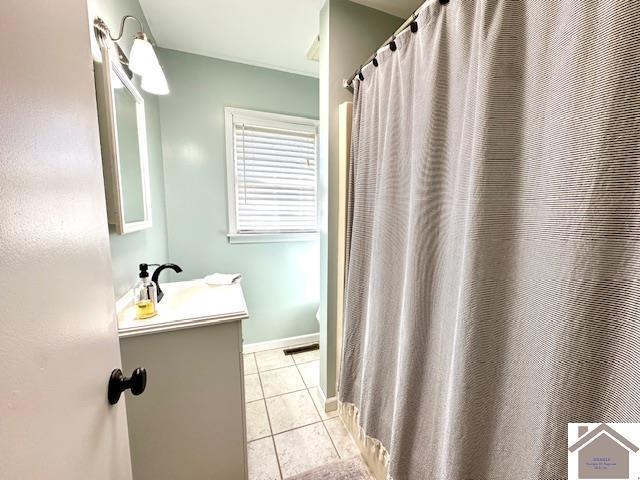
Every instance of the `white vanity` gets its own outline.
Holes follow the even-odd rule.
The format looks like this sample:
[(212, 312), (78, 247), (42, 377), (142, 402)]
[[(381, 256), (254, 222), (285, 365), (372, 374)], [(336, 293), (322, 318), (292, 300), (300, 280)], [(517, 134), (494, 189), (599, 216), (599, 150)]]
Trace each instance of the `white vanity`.
[(118, 315), (121, 354), (124, 372), (131, 372), (137, 367), (146, 367), (148, 376), (146, 391), (138, 398), (127, 394), (127, 413), (134, 480), (173, 480), (178, 479), (201, 480), (242, 480), (247, 479), (241, 321), (249, 317), (240, 285), (209, 286), (202, 280), (161, 284), (165, 296), (158, 306), (158, 316), (144, 320), (136, 320), (133, 306), (125, 307)]

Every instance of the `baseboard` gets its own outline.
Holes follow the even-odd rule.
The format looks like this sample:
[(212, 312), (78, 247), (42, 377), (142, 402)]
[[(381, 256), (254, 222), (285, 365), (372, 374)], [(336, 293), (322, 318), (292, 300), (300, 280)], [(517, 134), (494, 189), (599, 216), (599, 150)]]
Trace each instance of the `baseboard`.
[(338, 403), (337, 396), (327, 398), (323, 392), (322, 388), (318, 388), (318, 393), (320, 397), (321, 402), (324, 406), (325, 412), (327, 413), (332, 412), (338, 409)]
[(325, 412), (329, 413), (334, 411), (338, 409), (338, 401), (336, 396), (332, 396), (334, 397), (327, 398), (324, 403), (325, 407)]
[(319, 342), (319, 333), (311, 334), (285, 338), (262, 342), (247, 344), (243, 344), (243, 353), (253, 353), (268, 350), (282, 348), (286, 348), (301, 345)]

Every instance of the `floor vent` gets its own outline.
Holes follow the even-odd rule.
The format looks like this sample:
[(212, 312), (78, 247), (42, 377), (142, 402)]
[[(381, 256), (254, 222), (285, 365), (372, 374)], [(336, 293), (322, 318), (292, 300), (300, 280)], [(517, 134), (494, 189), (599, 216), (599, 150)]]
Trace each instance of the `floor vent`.
[(317, 350), (319, 350), (319, 345), (318, 343), (315, 343), (307, 345), (293, 347), (284, 349), (284, 354), (287, 355), (291, 355), (306, 352)]

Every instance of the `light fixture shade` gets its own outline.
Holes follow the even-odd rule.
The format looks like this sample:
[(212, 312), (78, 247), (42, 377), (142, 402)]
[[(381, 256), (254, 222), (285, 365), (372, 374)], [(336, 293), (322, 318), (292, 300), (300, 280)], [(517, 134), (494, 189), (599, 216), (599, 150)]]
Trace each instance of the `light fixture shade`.
[(155, 65), (159, 63), (153, 47), (144, 34), (138, 34), (134, 40), (133, 45), (131, 49), (129, 63), (129, 68), (135, 73), (142, 76), (148, 74)]
[(156, 61), (154, 65), (143, 75), (141, 83), (142, 89), (152, 94), (159, 95), (165, 95), (169, 93), (169, 89), (167, 81), (163, 71), (159, 63)]

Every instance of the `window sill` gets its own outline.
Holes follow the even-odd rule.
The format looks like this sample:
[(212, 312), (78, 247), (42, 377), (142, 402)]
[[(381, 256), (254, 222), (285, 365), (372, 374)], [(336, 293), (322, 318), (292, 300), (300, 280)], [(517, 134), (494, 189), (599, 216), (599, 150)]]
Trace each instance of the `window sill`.
[(304, 233), (236, 233), (227, 235), (229, 243), (234, 244), (263, 243), (294, 242), (305, 242), (319, 240), (319, 232), (312, 232), (308, 233)]

